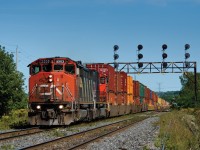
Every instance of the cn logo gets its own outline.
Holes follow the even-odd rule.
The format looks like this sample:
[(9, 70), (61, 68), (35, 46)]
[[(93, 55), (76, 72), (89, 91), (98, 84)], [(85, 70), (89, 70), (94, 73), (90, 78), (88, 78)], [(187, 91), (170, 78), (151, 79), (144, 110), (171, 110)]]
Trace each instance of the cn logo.
[[(41, 84), (43, 85), (39, 85), (39, 91), (40, 95), (52, 95), (54, 90), (56, 89), (56, 91), (59, 95), (63, 95), (64, 94), (60, 91), (61, 90), (55, 87), (57, 86), (53, 85), (50, 85), (50, 86), (46, 84)], [(42, 89), (46, 88), (44, 89), (48, 88), (47, 89), (49, 88), (49, 92), (43, 91)]]

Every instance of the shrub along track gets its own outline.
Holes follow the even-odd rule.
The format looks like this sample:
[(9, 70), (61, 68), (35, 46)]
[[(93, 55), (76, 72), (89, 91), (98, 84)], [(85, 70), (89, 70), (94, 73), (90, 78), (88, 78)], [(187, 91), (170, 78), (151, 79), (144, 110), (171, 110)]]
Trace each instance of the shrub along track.
[(104, 137), (114, 133), (119, 132), (124, 129), (128, 128), (128, 127), (133, 125), (136, 123), (148, 118), (147, 116), (144, 116), (140, 117), (136, 117), (129, 119), (120, 121), (107, 125), (91, 129), (74, 134), (62, 137), (55, 140), (54, 140), (39, 144), (24, 148), (22, 149), (32, 150), (41, 149), (45, 150), (46, 149), (74, 149), (82, 147), (89, 143)]

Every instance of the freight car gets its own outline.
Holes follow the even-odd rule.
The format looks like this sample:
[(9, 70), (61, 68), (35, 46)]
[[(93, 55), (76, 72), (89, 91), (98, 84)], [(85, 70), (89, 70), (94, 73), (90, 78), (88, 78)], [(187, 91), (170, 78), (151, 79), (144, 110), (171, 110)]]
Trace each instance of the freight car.
[(30, 125), (67, 125), (73, 122), (84, 120), (88, 120), (89, 121), (98, 118), (112, 117), (132, 113), (150, 110), (156, 110), (157, 106), (158, 96), (152, 91), (138, 81), (134, 81), (131, 76), (129, 76), (124, 72), (115, 72), (115, 69), (111, 65), (100, 63), (82, 65), (81, 61), (75, 61), (69, 58), (63, 57), (55, 57), (51, 58), (41, 58), (34, 61), (28, 65), (30, 71), (29, 86), (29, 100), (28, 102), (29, 110), (28, 114)]

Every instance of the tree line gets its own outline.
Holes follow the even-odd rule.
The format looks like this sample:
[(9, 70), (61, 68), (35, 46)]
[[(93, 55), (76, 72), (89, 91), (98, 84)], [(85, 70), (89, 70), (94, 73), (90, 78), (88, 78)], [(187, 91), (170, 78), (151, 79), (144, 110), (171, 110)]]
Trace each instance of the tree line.
[(0, 46), (0, 90), (0, 116), (5, 115), (3, 114), (8, 114), (11, 110), (25, 108), (27, 107), (27, 94), (25, 93), (24, 86), (24, 77), (22, 73), (16, 70), (16, 65), (13, 58), (14, 57), (13, 54), (6, 52), (5, 47)]
[(194, 73), (192, 72), (189, 72), (185, 73), (179, 77), (182, 87), (180, 91), (174, 91), (162, 92), (158, 93), (158, 95), (172, 104), (172, 106), (177, 107), (187, 108), (192, 107), (196, 107), (200, 106), (200, 92), (199, 88), (200, 84), (200, 73), (197, 73), (197, 101), (195, 98), (195, 86)]

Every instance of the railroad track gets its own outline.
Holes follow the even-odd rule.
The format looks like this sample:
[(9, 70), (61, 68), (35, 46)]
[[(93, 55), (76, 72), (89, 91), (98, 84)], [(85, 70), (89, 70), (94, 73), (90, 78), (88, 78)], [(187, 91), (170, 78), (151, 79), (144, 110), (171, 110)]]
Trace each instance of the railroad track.
[(34, 150), (41, 149), (45, 150), (54, 149), (78, 149), (84, 147), (88, 144), (104, 137), (115, 133), (125, 129), (149, 117), (135, 117), (133, 118), (116, 122), (111, 124), (98, 127), (84, 131), (74, 134), (66, 136), (50, 141), (35, 145), (29, 147), (21, 148), (24, 150)]
[(0, 142), (6, 141), (8, 140), (12, 140), (16, 138), (22, 137), (23, 136), (27, 136), (33, 134), (39, 133), (45, 131), (43, 130), (38, 127), (33, 127), (35, 128), (31, 128), (19, 130), (9, 132), (1, 133), (0, 136)]

